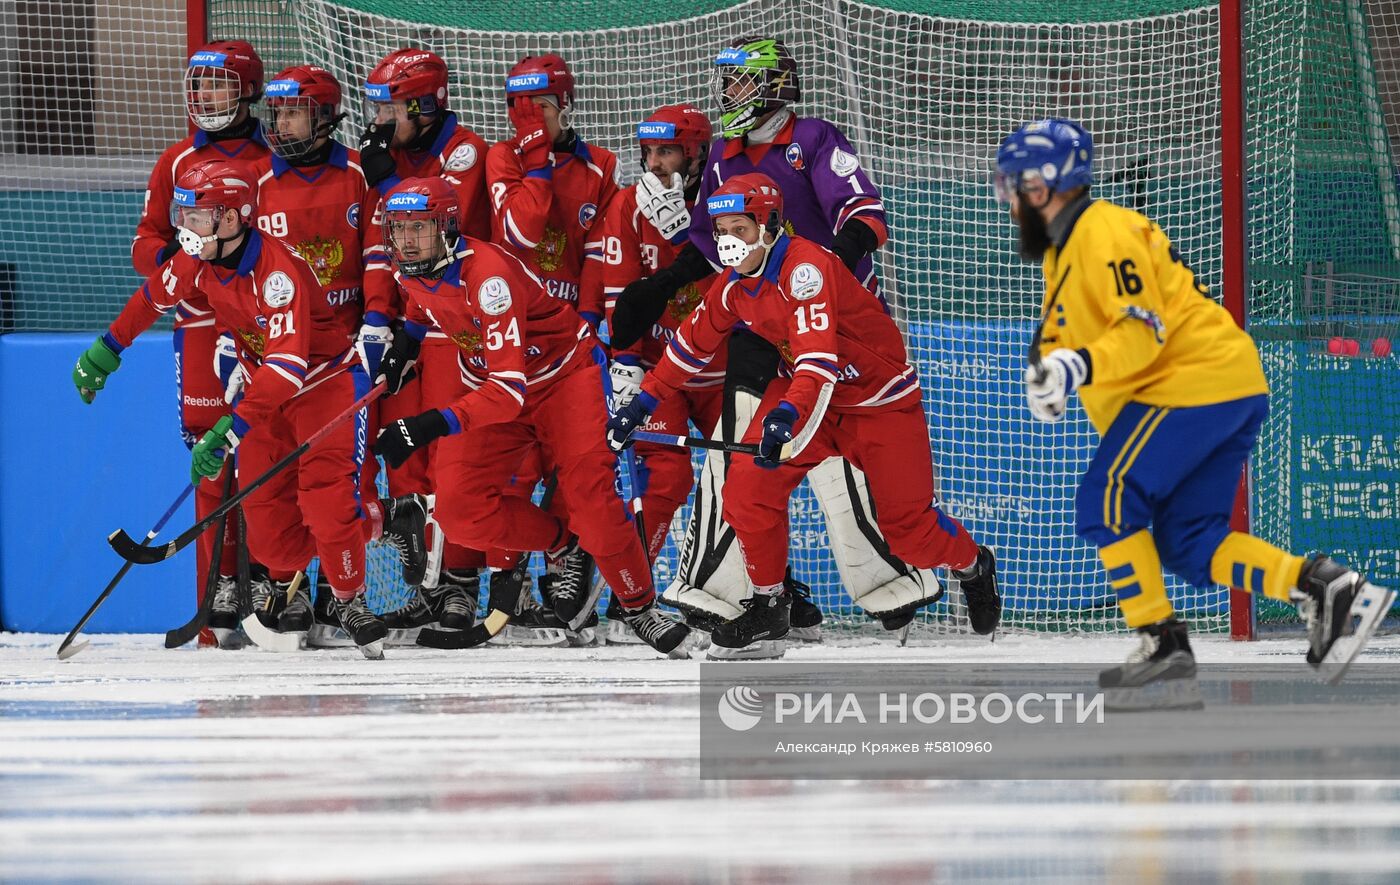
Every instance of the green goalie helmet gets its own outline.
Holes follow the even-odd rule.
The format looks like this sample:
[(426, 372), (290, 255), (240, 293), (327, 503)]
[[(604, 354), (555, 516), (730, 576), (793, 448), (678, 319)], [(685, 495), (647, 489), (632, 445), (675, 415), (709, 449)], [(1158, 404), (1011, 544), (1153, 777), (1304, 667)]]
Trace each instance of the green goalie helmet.
[(725, 139), (738, 137), (750, 131), (765, 115), (801, 98), (796, 59), (782, 41), (763, 37), (751, 37), (734, 41), (716, 56), (712, 88), (721, 111), (721, 134)]

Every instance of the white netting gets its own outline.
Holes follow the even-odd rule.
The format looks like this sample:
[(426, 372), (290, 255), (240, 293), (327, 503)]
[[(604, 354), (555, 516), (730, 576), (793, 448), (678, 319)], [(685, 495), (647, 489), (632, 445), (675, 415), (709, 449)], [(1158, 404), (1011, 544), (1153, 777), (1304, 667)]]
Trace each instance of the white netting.
[[(799, 60), (803, 87), (801, 113), (829, 118), (850, 136), (883, 193), (893, 234), (880, 259), (882, 276), (922, 376), (935, 455), (948, 508), (1000, 554), (1007, 624), (1059, 629), (1117, 623), (1116, 607), (1092, 548), (1073, 539), (1072, 504), (1074, 485), (1095, 441), (1090, 427), (1077, 408), (1062, 427), (1036, 427), (1026, 415), (1018, 378), (1042, 288), (1038, 270), (1015, 256), (1014, 229), (995, 204), (987, 182), (990, 159), (1001, 136), (1025, 120), (1052, 114), (1080, 118), (1098, 142), (1099, 194), (1147, 211), (1165, 227), (1206, 283), (1219, 281), (1217, 28), (1214, 7), (1125, 21), (1083, 24), (1002, 24), (899, 12), (858, 3), (788, 4), (754, 1), (686, 20), (642, 27), (553, 33), (515, 33), (421, 24), (329, 3), (301, 1), (272, 16), (264, 5), (214, 6), (217, 34), (250, 38), (269, 58), (269, 70), (283, 62), (314, 62), (334, 72), (353, 91), (381, 56), (403, 45), (424, 45), (443, 55), (452, 71), (451, 107), (489, 142), (509, 134), (500, 85), (509, 66), (522, 55), (554, 50), (570, 61), (579, 85), (576, 124), (585, 139), (618, 152), (625, 180), (636, 179), (634, 123), (659, 105), (687, 99), (714, 110), (705, 88), (714, 52), (734, 37), (762, 33), (784, 36)], [(794, 567), (830, 612), (850, 611), (830, 560), (819, 513), (804, 488), (792, 505)], [(1227, 594), (1172, 585), (1173, 599), (1198, 625), (1222, 626)], [(345, 137), (363, 127), (361, 103), (349, 102)], [(944, 604), (927, 617), (937, 621), (957, 607)], [(520, 27), (530, 27), (530, 4), (521, 4)], [(452, 16), (442, 3), (435, 19)]]

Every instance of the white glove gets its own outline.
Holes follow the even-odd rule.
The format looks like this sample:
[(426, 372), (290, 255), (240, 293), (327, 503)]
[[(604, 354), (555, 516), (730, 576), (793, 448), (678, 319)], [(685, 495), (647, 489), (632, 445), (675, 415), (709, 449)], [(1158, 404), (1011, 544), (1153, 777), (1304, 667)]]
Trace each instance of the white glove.
[(224, 398), (226, 403), (232, 404), (246, 384), (247, 376), (239, 360), (238, 348), (232, 335), (226, 332), (221, 334), (217, 340), (214, 356), (214, 370), (224, 387)]
[(686, 206), (682, 175), (673, 172), (669, 186), (665, 185), (654, 173), (646, 172), (636, 185), (636, 195), (639, 211), (658, 231), (667, 241), (671, 241), (690, 227), (690, 214)]
[(1027, 366), (1024, 377), (1027, 390), (1027, 399), (1030, 410), (1037, 419), (1048, 422), (1056, 422), (1062, 419), (1068, 397), (1088, 376), (1088, 366), (1077, 351), (1060, 348), (1051, 352), (1041, 363), (1040, 371), (1034, 366)]
[(372, 384), (377, 383), (381, 362), (394, 337), (389, 327), (388, 317), (378, 312), (372, 311), (365, 314), (362, 325), (356, 338), (355, 347), (364, 368)]
[(613, 396), (612, 406), (615, 413), (626, 407), (638, 392), (645, 373), (641, 366), (632, 358), (623, 356), (612, 361), (609, 370), (611, 380)]

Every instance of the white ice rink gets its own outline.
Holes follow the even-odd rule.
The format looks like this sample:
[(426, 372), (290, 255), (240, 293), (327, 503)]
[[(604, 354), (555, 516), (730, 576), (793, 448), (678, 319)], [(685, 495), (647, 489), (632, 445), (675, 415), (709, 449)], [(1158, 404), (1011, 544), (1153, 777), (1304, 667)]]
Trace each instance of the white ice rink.
[[(659, 660), (642, 650), (389, 650), (385, 662), (367, 662), (353, 649), (280, 656), (256, 651), (164, 650), (158, 636), (101, 637), (69, 663), (54, 658), (58, 636), (0, 635), (0, 879), (147, 882), (857, 882), (1232, 882), (1400, 881), (1400, 785), (1395, 782), (701, 781), (698, 777), (697, 662)], [(792, 651), (793, 662), (1042, 661), (1118, 662), (1132, 645), (1131, 638), (1007, 637), (995, 643), (956, 641), (939, 647), (827, 646)], [(1246, 643), (1197, 639), (1201, 660), (1302, 660), (1300, 639)], [(1366, 657), (1400, 656), (1400, 637), (1381, 637)]]

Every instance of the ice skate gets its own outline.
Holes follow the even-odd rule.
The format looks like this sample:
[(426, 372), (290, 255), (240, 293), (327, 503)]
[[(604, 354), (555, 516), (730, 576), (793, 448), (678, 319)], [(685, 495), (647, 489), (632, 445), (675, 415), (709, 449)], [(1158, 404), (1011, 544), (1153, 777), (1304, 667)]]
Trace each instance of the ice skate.
[(343, 629), (366, 658), (372, 660), (382, 660), (384, 640), (388, 632), (387, 627), (368, 608), (362, 591), (348, 600), (335, 599), (335, 609)]
[(238, 588), (236, 578), (229, 576), (219, 576), (207, 625), (213, 633), (220, 649), (238, 649), (245, 645), (245, 639), (240, 630)]
[(995, 557), (989, 548), (979, 545), (977, 560), (966, 571), (952, 570), (952, 576), (959, 581), (968, 612), (969, 623), (973, 631), (980, 635), (993, 634), (999, 624), (1002, 604), (998, 588)]
[(425, 536), (428, 513), (428, 504), (425, 496), (414, 494), (387, 498), (379, 500), (383, 511), (383, 525), (381, 540), (397, 549), (403, 569), (403, 581), (410, 586), (418, 586), (422, 584), (427, 570), (428, 554)]
[(1124, 665), (1100, 672), (1098, 685), (1105, 690), (1105, 709), (1115, 711), (1131, 711), (1203, 708), (1194, 656), (1190, 647), (1186, 625), (1174, 618), (1137, 628), (1141, 639), (1139, 648), (1130, 653)]
[(786, 652), (786, 637), (790, 631), (791, 592), (785, 587), (783, 592), (775, 594), (754, 593), (748, 598), (741, 601), (742, 613), (733, 619), (716, 626), (710, 635), (711, 643), (707, 654), (711, 660), (748, 660), (781, 658)]
[(555, 616), (571, 630), (576, 631), (582, 629), (589, 613), (595, 611), (598, 598), (602, 589), (602, 583), (594, 580), (594, 561), (592, 555), (583, 550), (575, 536), (561, 551), (547, 557), (548, 590), (550, 606)]
[(686, 625), (665, 615), (657, 609), (653, 601), (639, 608), (633, 609), (623, 608), (624, 618), (628, 626), (638, 638), (659, 652), (675, 659), (684, 659), (689, 657), (686, 640), (690, 630)]
[(785, 583), (791, 596), (791, 605), (789, 615), (789, 639), (818, 644), (821, 640), (821, 625), (823, 618), (820, 608), (811, 601), (811, 590), (810, 586), (793, 578), (790, 566), (785, 577)]
[(609, 645), (635, 645), (645, 642), (625, 621), (625, 614), (620, 602), (616, 595), (612, 594), (606, 610), (605, 643)]
[(490, 644), (503, 646), (542, 647), (555, 647), (568, 645), (564, 629), (558, 626), (531, 594), (527, 577), (523, 570), (495, 570), (490, 579), (492, 599), (501, 598), (508, 594), (513, 594), (517, 600), (511, 621), (501, 632), (489, 640)]
[(1318, 672), (1319, 677), (1331, 685), (1340, 682), (1352, 663), (1365, 647), (1376, 628), (1388, 613), (1395, 600), (1395, 591), (1372, 584), (1363, 576), (1326, 556), (1315, 556), (1303, 566), (1297, 587), (1290, 595), (1307, 625), (1309, 647), (1306, 659)]

